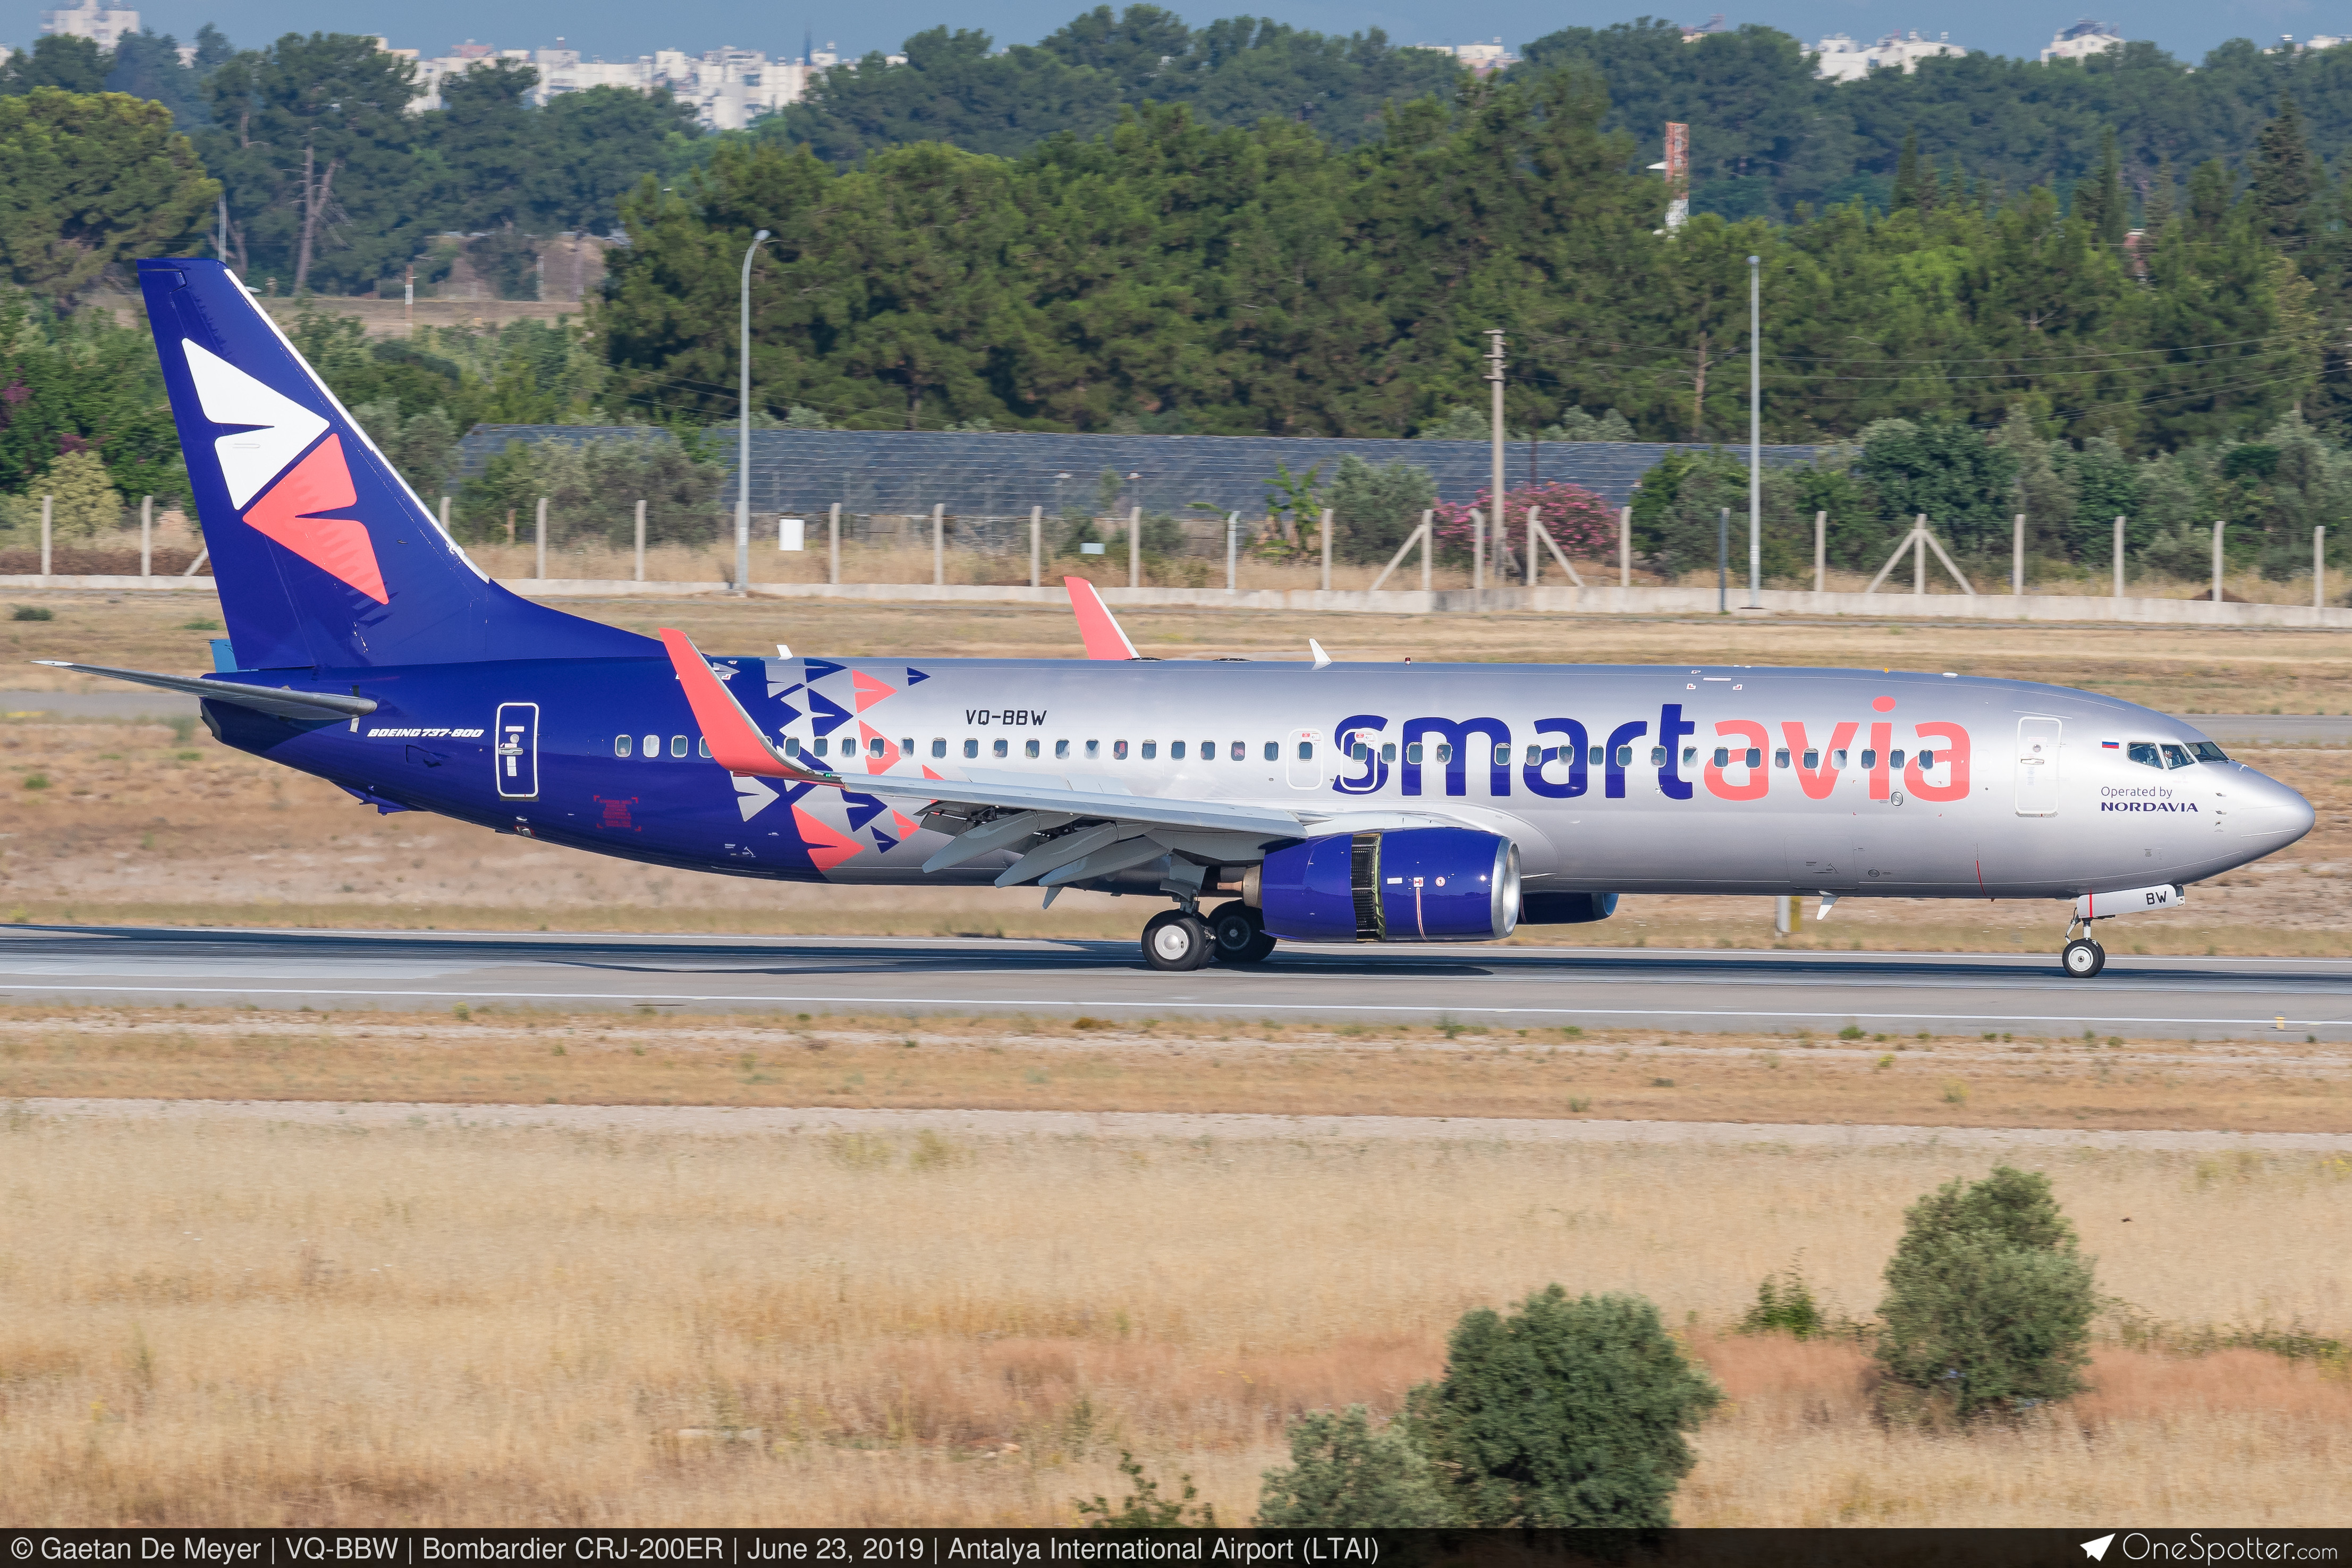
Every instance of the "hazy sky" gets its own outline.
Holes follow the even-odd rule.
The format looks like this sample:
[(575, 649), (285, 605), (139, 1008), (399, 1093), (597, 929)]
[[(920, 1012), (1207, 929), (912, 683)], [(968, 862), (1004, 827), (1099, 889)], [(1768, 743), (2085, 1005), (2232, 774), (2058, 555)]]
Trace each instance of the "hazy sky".
[[(697, 52), (724, 44), (797, 54), (805, 29), (853, 54), (897, 46), (908, 34), (938, 26), (982, 28), (1002, 43), (1034, 41), (1084, 8), (1081, 0), (971, 0), (951, 6), (928, 0), (869, 0), (852, 14), (802, 0), (754, 7), (704, 0), (509, 0), (494, 7), (448, 0), (152, 0), (142, 7), (147, 26), (188, 39), (206, 20), (218, 24), (239, 47), (259, 44), (288, 31), (318, 29), (388, 35), (395, 45), (437, 54), (470, 37), (503, 47), (543, 46), (561, 36), (587, 54), (626, 59), (665, 47)], [(1172, 5), (1193, 24), (1246, 11), (1316, 30), (1349, 32), (1377, 25), (1397, 42), (1465, 42), (1500, 37), (1514, 46), (1568, 25), (1604, 25), (1636, 14), (1623, 6), (1513, 0), (1234, 0), (1229, 5)], [(2021, 0), (1777, 0), (1768, 10), (1727, 10), (1727, 23), (1763, 22), (1811, 40), (1838, 30), (1861, 37), (1909, 29), (2006, 55), (2031, 54), (2084, 12)], [(2280, 34), (2352, 33), (2352, 0), (2138, 0), (2127, 6), (2095, 0), (2128, 37), (2149, 39), (2189, 59), (2232, 36), (2269, 41)], [(39, 3), (0, 0), (0, 42), (25, 43), (38, 31)], [(1696, 8), (1676, 20), (1703, 22), (1710, 12)], [(1690, 0), (1696, 8), (1736, 0)]]

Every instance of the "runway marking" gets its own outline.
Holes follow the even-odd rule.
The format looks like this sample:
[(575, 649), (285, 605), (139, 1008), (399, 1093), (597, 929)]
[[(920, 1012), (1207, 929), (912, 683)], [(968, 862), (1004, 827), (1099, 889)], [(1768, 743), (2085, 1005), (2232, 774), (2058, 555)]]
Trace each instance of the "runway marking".
[[(131, 994), (375, 998), (411, 999), (425, 998), (675, 1006), (696, 1002), (775, 1005), (789, 1003), (872, 1006), (899, 1010), (914, 1008), (1120, 1009), (1167, 1011), (1174, 998), (1164, 997), (1150, 1000), (872, 997), (777, 994), (761, 995), (494, 991), (480, 989), (383, 991), (316, 988), (90, 986), (4, 984), (0, 991), (83, 992), (110, 995)], [(2095, 1014), (1921, 1013), (1830, 1008), (1803, 1012), (1742, 1009), (1509, 1007), (1506, 1006), (1277, 1002), (1244, 999), (1232, 1004), (1234, 1011), (1436, 1013), (1539, 1016), (1815, 1020), (1823, 1017), (1870, 1018), (1916, 1022), (1967, 1022), (2155, 1024), (2175, 1027), (2256, 1027), (2274, 1032), (2278, 1014), (2252, 1018), (2197, 1018)], [(2288, 1029), (2352, 1028), (2352, 1019), (2289, 1019)]]

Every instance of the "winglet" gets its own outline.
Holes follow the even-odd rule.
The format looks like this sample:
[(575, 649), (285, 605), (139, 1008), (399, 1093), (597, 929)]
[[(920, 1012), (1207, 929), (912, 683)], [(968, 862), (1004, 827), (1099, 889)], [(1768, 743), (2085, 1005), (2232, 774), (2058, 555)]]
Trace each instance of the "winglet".
[(839, 786), (837, 778), (803, 769), (786, 760), (768, 741), (685, 633), (669, 628), (658, 631), (713, 759), (734, 774), (780, 778)]
[(1308, 642), (1313, 659), (1313, 668), (1318, 671), (1328, 666), (1333, 661), (1316, 639), (1310, 637)]
[(1136, 660), (1139, 655), (1088, 580), (1066, 576), (1065, 581), (1089, 660)]

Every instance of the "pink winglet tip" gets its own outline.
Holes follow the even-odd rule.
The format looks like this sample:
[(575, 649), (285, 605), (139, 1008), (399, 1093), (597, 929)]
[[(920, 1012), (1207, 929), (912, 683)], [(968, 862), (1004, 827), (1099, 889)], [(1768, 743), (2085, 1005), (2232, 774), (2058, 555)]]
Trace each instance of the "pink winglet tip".
[(1136, 660), (1139, 654), (1090, 581), (1082, 578), (1066, 576), (1065, 582), (1089, 660)]

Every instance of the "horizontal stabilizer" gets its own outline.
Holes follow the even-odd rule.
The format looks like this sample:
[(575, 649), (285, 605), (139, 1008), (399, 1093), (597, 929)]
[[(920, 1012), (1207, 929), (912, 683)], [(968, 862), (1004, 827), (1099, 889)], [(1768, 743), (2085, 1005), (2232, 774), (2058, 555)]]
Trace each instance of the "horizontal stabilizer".
[(328, 693), (299, 692), (294, 689), (45, 660), (34, 664), (148, 685), (242, 706), (278, 717), (308, 719), (343, 719), (373, 714), (380, 705), (372, 698)]

